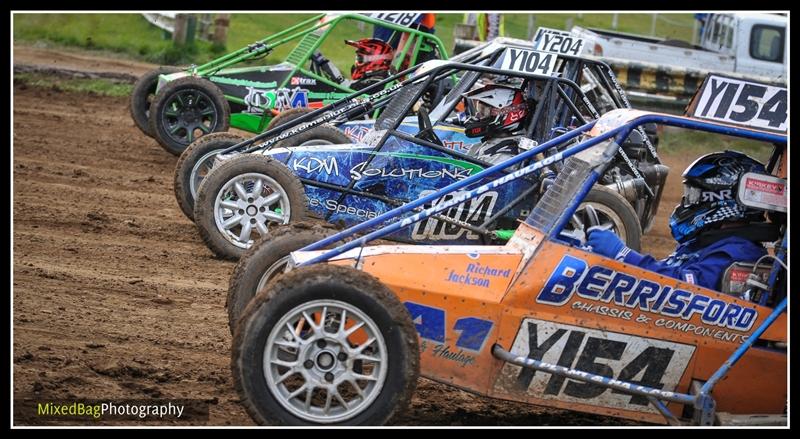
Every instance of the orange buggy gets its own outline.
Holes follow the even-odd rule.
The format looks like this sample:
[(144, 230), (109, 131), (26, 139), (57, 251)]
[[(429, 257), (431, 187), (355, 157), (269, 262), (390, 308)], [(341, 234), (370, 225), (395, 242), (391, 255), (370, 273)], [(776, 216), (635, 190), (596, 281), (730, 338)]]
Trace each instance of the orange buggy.
[[(272, 279), (249, 304), (236, 328), (231, 359), (235, 384), (250, 415), (261, 424), (381, 424), (403, 409), (412, 397), (418, 375), (486, 396), (655, 423), (712, 425), (727, 422), (786, 422), (787, 395), (786, 228), (762, 279), (756, 266), (745, 283), (747, 294), (709, 290), (586, 251), (580, 230), (567, 235), (562, 229), (632, 129), (649, 122), (769, 142), (775, 146), (769, 167), (785, 200), (763, 208), (786, 211), (786, 134), (705, 120), (630, 110), (614, 110), (595, 121), (481, 173), (480, 178), (520, 162), (542, 150), (585, 134), (585, 139), (559, 153), (453, 197), (449, 202), (420, 211), (427, 199), (421, 199), (290, 254), (293, 269)], [(365, 247), (367, 243), (555, 162), (564, 162), (558, 177), (506, 246), (425, 246), (392, 245)], [(330, 250), (319, 250), (344, 237), (393, 219), (391, 224)], [(472, 181), (462, 180), (430, 196), (435, 197), (464, 188)]]

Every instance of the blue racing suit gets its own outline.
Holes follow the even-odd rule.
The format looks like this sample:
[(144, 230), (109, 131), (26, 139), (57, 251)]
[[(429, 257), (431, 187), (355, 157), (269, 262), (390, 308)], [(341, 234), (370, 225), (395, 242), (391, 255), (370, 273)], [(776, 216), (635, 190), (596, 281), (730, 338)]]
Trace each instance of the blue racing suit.
[(597, 230), (590, 232), (587, 244), (591, 246), (594, 252), (649, 270), (707, 288), (715, 290), (719, 290), (721, 280), (726, 269), (734, 262), (753, 263), (768, 252), (763, 246), (743, 238), (735, 236), (724, 238), (704, 247), (699, 245), (695, 240), (679, 245), (673, 253), (663, 260), (657, 260), (651, 256), (641, 254), (625, 246), (617, 236), (609, 231)]

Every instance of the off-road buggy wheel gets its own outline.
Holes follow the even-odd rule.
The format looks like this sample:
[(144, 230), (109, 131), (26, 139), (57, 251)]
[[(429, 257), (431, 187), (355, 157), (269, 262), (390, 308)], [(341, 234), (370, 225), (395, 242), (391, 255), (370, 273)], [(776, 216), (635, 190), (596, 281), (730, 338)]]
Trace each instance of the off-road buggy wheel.
[(164, 149), (174, 155), (179, 155), (194, 141), (203, 135), (215, 132), (223, 132), (229, 129), (230, 108), (227, 101), (219, 88), (208, 80), (196, 77), (185, 77), (170, 82), (163, 86), (156, 96), (151, 106), (149, 122), (154, 137)]
[(289, 122), (305, 115), (315, 110), (307, 107), (299, 107), (297, 108), (292, 108), (281, 112), (276, 116), (271, 119), (267, 126), (265, 131), (268, 131), (282, 124)]
[(583, 210), (587, 204), (592, 206), (597, 213), (601, 225), (612, 223), (611, 230), (616, 233), (627, 246), (638, 252), (641, 248), (641, 225), (634, 209), (624, 197), (616, 192), (603, 186), (595, 185), (586, 196), (578, 208), (571, 222), (573, 227), (589, 227)]
[(233, 339), (231, 365), (235, 387), (246, 410), (258, 424), (308, 425), (313, 424), (375, 425), (385, 423), (405, 410), (414, 392), (419, 374), (419, 350), (416, 331), (406, 308), (389, 289), (369, 274), (346, 267), (322, 264), (297, 269), (275, 279), (246, 308)]
[(354, 142), (350, 138), (337, 128), (329, 125), (320, 125), (309, 130), (280, 141), (275, 146), (276, 148), (294, 146), (306, 146), (333, 145), (350, 144)]
[(152, 101), (155, 97), (158, 81), (158, 77), (163, 74), (169, 74), (181, 71), (179, 67), (163, 66), (146, 73), (139, 78), (134, 85), (131, 96), (129, 107), (132, 118), (136, 126), (147, 136), (152, 137), (154, 136), (149, 124), (149, 112)]
[(206, 245), (219, 257), (232, 260), (238, 259), (254, 242), (257, 236), (267, 236), (270, 227), (308, 218), (307, 199), (302, 183), (287, 167), (271, 158), (258, 154), (245, 154), (229, 160), (213, 169), (201, 183), (195, 200), (194, 215), (195, 222)]
[(299, 222), (274, 227), (269, 234), (258, 241), (242, 255), (235, 267), (231, 276), (226, 304), (229, 321), (229, 327), (232, 334), (244, 309), (257, 293), (263, 289), (272, 278), (284, 273), (291, 253), (338, 232), (338, 228), (331, 224), (319, 222)]
[(174, 192), (179, 206), (186, 217), (194, 221), (194, 201), (201, 182), (212, 168), (215, 156), (227, 148), (246, 140), (244, 137), (228, 132), (218, 132), (204, 136), (192, 143), (180, 156), (177, 162), (174, 174)]

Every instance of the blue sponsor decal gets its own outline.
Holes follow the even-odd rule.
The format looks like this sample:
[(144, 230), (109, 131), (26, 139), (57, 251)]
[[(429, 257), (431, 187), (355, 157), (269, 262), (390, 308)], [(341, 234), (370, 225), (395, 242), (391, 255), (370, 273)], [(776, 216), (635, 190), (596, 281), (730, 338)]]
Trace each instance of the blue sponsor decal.
[(456, 342), (456, 346), (462, 348), (474, 351), (480, 351), (487, 337), (493, 326), (493, 322), (473, 317), (466, 317), (456, 321), (453, 330), (462, 333)]
[(576, 293), (581, 298), (599, 302), (609, 303), (630, 308), (637, 308), (643, 311), (689, 320), (696, 314), (700, 314), (702, 323), (743, 331), (750, 330), (758, 316), (757, 310), (688, 291), (674, 288), (644, 279), (638, 279), (625, 273), (619, 272), (603, 266), (588, 266), (587, 262), (574, 256), (565, 255), (548, 279), (536, 298), (536, 302), (557, 306), (566, 304)]
[[(312, 211), (330, 222), (350, 226), (374, 217), (410, 200), (417, 199), (482, 170), (481, 166), (446, 153), (391, 136), (379, 152), (372, 146), (362, 144), (303, 147), (290, 147), (263, 152), (268, 156), (280, 161), (303, 181)], [(407, 242), (444, 244), (449, 245), (481, 243), (483, 237), (475, 231), (462, 228), (459, 222), (479, 227), (494, 215), (499, 206), (515, 205), (499, 219), (511, 222), (523, 217), (530, 210), (534, 199), (529, 197), (521, 201), (517, 200), (518, 195), (529, 188), (530, 182), (522, 179), (509, 182), (502, 191), (487, 191), (448, 209), (441, 214), (457, 220), (453, 223), (432, 217), (392, 234), (386, 238)], [(455, 196), (451, 194), (431, 202), (427, 207), (444, 202)], [(360, 127), (348, 123), (341, 127)], [(350, 188), (359, 193), (346, 193)]]
[(449, 282), (472, 286), (476, 286), (486, 288), (490, 287), (490, 280), (486, 278), (482, 277), (478, 277), (467, 274), (460, 274), (455, 272), (455, 270), (451, 270), (446, 279)]
[(491, 285), (489, 277), (499, 277), (508, 278), (511, 274), (511, 269), (500, 269), (478, 263), (469, 263), (466, 268), (465, 273), (456, 272), (456, 270), (451, 270), (445, 281), (456, 283), (487, 288)]
[[(406, 307), (410, 314), (420, 338), (433, 341), (437, 343), (445, 343), (446, 333), (446, 321), (445, 310), (412, 302), (405, 302)], [(457, 320), (453, 326), (453, 331), (459, 333), (455, 346), (459, 348), (479, 352), (483, 347), (493, 327), (493, 322), (475, 317), (464, 317)]]
[(405, 305), (411, 316), (418, 333), (421, 338), (443, 343), (445, 340), (445, 314), (444, 310), (410, 302), (406, 302)]
[(247, 87), (248, 93), (243, 97), (244, 102), (247, 106), (247, 112), (252, 113), (258, 113), (262, 112), (266, 109), (273, 108), (277, 110), (282, 111), (293, 108), (308, 107), (308, 96), (309, 90), (296, 87), (293, 89), (284, 88), (274, 89), (263, 89), (252, 87)]

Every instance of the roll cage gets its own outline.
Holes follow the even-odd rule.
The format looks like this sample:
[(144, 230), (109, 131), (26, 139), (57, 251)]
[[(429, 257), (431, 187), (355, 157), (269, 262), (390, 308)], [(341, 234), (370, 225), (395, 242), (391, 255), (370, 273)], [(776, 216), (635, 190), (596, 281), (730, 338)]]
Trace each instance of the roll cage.
[[(419, 145), (484, 168), (492, 167), (491, 163), (433, 142), (413, 136), (398, 129), (407, 115), (411, 114), (414, 105), (436, 81), (445, 80), (455, 73), (462, 73), (463, 77), (449, 95), (460, 96), (461, 89), (468, 90), (481, 74), (505, 75), (541, 82), (544, 90), (558, 90), (560, 99), (549, 99), (539, 104), (534, 114), (528, 121), (524, 131), (528, 138), (536, 126), (535, 121), (546, 115), (560, 114), (564, 117), (574, 117), (584, 121), (578, 106), (584, 106), (584, 112), (591, 103), (581, 100), (566, 103), (568, 112), (558, 111), (549, 107), (562, 105), (567, 98), (566, 89), (574, 92), (576, 96), (581, 95), (580, 87), (572, 81), (563, 78), (523, 73), (481, 65), (455, 63), (448, 61), (439, 63), (428, 71), (412, 76), (408, 70), (395, 76), (408, 76), (404, 81), (383, 90), (380, 83), (373, 85), (380, 91), (368, 97), (367, 103), (359, 103), (356, 98), (370, 92), (369, 88), (357, 93), (352, 100), (345, 100), (337, 107), (334, 103), (330, 109), (321, 109), (286, 124), (281, 134), (260, 144), (256, 144), (256, 139), (270, 136), (272, 130), (226, 150), (234, 150), (242, 144), (251, 145), (241, 152), (251, 152), (271, 149), (280, 140), (306, 129), (311, 125), (316, 126), (326, 120), (333, 120), (338, 113), (345, 110), (348, 119), (373, 111), (377, 106), (383, 109), (374, 126), (381, 136), (370, 150), (375, 153), (380, 152), (388, 140), (392, 137)], [(491, 226), (515, 206), (539, 189), (535, 176), (525, 178), (531, 183), (529, 187), (516, 196), (512, 202), (495, 212), (478, 226), (459, 221), (444, 215), (436, 215), (437, 219), (456, 225), (485, 237), (490, 234)], [(393, 198), (356, 189), (357, 180), (351, 180), (345, 187), (307, 178), (299, 178), (303, 184), (339, 192), (339, 203), (350, 194), (381, 201), (394, 206), (399, 206), (411, 200)], [(381, 95), (393, 87), (400, 87), (391, 96)], [(482, 61), (493, 62), (500, 53), (494, 53)], [(377, 155), (372, 153), (364, 166), (368, 166)], [(376, 105), (371, 103), (379, 95)], [(449, 108), (441, 117), (449, 113)], [(303, 125), (307, 119), (312, 121)], [(387, 82), (396, 78), (387, 78)], [(554, 131), (548, 131), (549, 136)], [(442, 103), (447, 106), (445, 99)]]
[[(542, 233), (548, 240), (569, 244), (561, 239), (560, 234), (584, 197), (610, 163), (622, 143), (634, 129), (648, 123), (678, 127), (772, 143), (775, 147), (768, 163), (768, 172), (773, 170), (786, 150), (787, 136), (679, 116), (626, 110), (618, 110), (549, 141), (515, 157), (405, 205), (300, 249), (297, 253), (319, 250), (294, 265), (304, 266), (327, 261), (445, 210), (487, 191), (533, 172), (557, 161), (566, 162), (556, 182), (550, 187), (525, 221), (530, 226)], [(694, 423), (701, 425), (714, 425), (716, 404), (712, 394), (714, 387), (756, 342), (787, 308), (787, 296), (773, 298), (777, 303), (772, 312), (711, 376), (705, 383), (692, 386), (688, 394), (666, 391), (566, 367), (549, 364), (530, 358), (516, 355), (495, 344), (491, 351), (495, 358), (518, 366), (561, 376), (613, 389), (629, 394), (647, 397), (651, 405), (671, 424), (679, 424), (678, 418), (670, 411), (664, 402), (673, 402), (694, 407)], [(569, 142), (581, 134), (587, 134), (584, 140), (553, 155), (458, 195), (448, 201), (423, 210), (425, 203), (464, 188), (487, 177), (496, 175), (510, 167), (527, 161), (545, 149)], [(777, 251), (767, 287), (760, 296), (760, 304), (765, 304), (777, 285), (777, 275), (786, 261), (788, 240), (785, 233)], [(523, 265), (532, 263), (537, 254), (534, 249), (527, 251)], [(352, 240), (328, 251), (318, 251), (348, 238)], [(355, 236), (371, 229), (376, 229), (360, 237)]]
[[(556, 73), (550, 76), (500, 69), (495, 67), (508, 47), (530, 50), (530, 44), (507, 43), (490, 43), (481, 50), (468, 51), (459, 58), (470, 63), (436, 60), (400, 72), (334, 103), (227, 148), (218, 156), (222, 161), (232, 153), (247, 153), (269, 150), (281, 141), (325, 123), (338, 123), (368, 115), (378, 115), (374, 128), (381, 137), (372, 145), (372, 152), (379, 153), (391, 137), (432, 149), (483, 168), (492, 167), (491, 163), (446, 147), (420, 135), (413, 136), (399, 130), (400, 124), (415, 111), (415, 105), (432, 89), (458, 76), (458, 81), (432, 110), (427, 122), (430, 127), (443, 123), (465, 93), (485, 74), (523, 79), (536, 84), (530, 97), (537, 102), (535, 109), (523, 123), (521, 134), (540, 143), (599, 117), (599, 113), (573, 77), (579, 80), (584, 73), (593, 71), (607, 81), (600, 87), (619, 105), (625, 105), (624, 91), (614, 86), (607, 76), (613, 74), (609, 66), (599, 61), (571, 56), (558, 56)], [(347, 195), (356, 195), (381, 201), (396, 206), (410, 200), (392, 198), (355, 189), (356, 180), (350, 181), (347, 186), (339, 186), (307, 178), (300, 178), (303, 184), (341, 192), (340, 201)], [(489, 227), (515, 205), (538, 189), (536, 181), (529, 176), (530, 187), (517, 196), (514, 203), (499, 210), (478, 227), (464, 223), (458, 225), (482, 236), (489, 234)], [(644, 180), (636, 166), (621, 148), (617, 154), (627, 163), (633, 177)], [(653, 218), (659, 198), (645, 182), (649, 195), (648, 218)], [(642, 135), (657, 163), (659, 158), (643, 131)], [(558, 148), (542, 150), (545, 155), (553, 154)], [(452, 223), (456, 221), (442, 216), (436, 218)], [(426, 124), (420, 119), (420, 130)], [(369, 164), (376, 155), (372, 155), (365, 166)]]
[[(393, 65), (398, 71), (412, 47), (411, 60), (416, 59), (422, 44), (433, 44), (443, 57), (447, 57), (447, 51), (439, 37), (413, 28), (374, 18), (364, 14), (329, 14), (321, 13), (242, 48), (201, 65), (189, 67), (190, 73), (199, 76), (209, 76), (235, 64), (264, 57), (273, 52), (277, 47), (297, 40), (297, 44), (287, 56), (286, 61), (294, 66), (291, 76), (300, 71), (318, 80), (336, 86), (340, 85), (304, 67), (310, 61), (312, 56), (341, 21), (351, 20), (392, 29), (394, 31), (409, 34), (409, 39), (393, 61)], [(289, 82), (289, 77), (277, 87), (283, 87)]]

